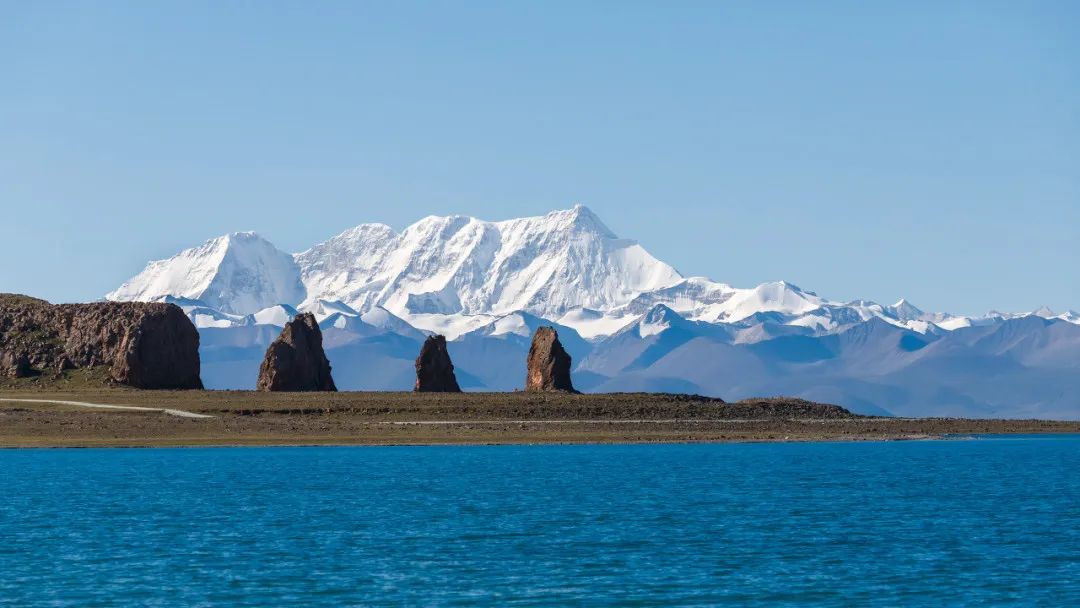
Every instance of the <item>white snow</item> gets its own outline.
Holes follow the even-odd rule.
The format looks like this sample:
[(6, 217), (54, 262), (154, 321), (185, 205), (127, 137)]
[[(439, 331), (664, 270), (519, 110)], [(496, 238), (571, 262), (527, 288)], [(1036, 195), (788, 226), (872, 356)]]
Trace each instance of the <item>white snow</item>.
[(832, 320), (825, 316), (816, 314), (808, 314), (796, 318), (786, 323), (787, 325), (805, 327), (822, 333), (836, 328), (836, 324)]
[(1057, 315), (1053, 318), (1065, 321), (1071, 323), (1080, 325), (1080, 313), (1070, 310), (1064, 313)]
[(964, 317), (953, 317), (953, 318), (938, 322), (937, 325), (943, 329), (949, 331), (972, 326), (972, 322), (971, 319)]
[(645, 338), (659, 334), (677, 324), (684, 323), (685, 319), (680, 316), (669, 307), (662, 304), (658, 304), (641, 318), (637, 324), (637, 330), (638, 334), (641, 338)]
[(242, 326), (249, 323), (248, 317), (241, 315), (235, 315), (222, 312), (208, 307), (202, 304), (192, 305), (181, 306), (182, 309), (197, 328), (206, 328), (211, 327), (222, 328)]
[(609, 315), (591, 309), (578, 308), (569, 311), (564, 315), (556, 320), (558, 324), (570, 327), (587, 340), (612, 335), (638, 319), (636, 315), (627, 314)]
[(452, 315), (430, 314), (416, 314), (407, 316), (403, 319), (416, 329), (431, 333), (444, 335), (448, 340), (453, 340), (465, 334), (480, 328), (494, 321), (497, 317), (490, 315), (470, 315), (456, 314)]
[(346, 317), (360, 317), (360, 313), (341, 302), (318, 299), (306, 303), (301, 309), (314, 315), (320, 324), (325, 320), (331, 316)]
[(169, 259), (150, 262), (143, 271), (106, 296), (109, 301), (151, 301), (163, 299), (169, 296), (199, 300), (210, 307), (226, 313), (250, 314), (277, 304), (297, 304), (304, 299), (304, 288), (300, 281), (300, 270), (291, 256), (278, 250), (270, 243), (253, 232), (239, 232), (209, 240), (199, 247), (185, 250)]
[(271, 325), (283, 327), (297, 315), (297, 310), (290, 306), (283, 304), (266, 308), (257, 312), (252, 315), (254, 324), (259, 325)]
[(804, 292), (797, 287), (783, 281), (761, 284), (753, 289), (737, 289), (725, 302), (709, 307), (709, 312), (700, 320), (731, 322), (739, 321), (759, 312), (780, 312), (790, 314), (800, 314), (809, 312), (826, 304), (825, 300), (809, 292)]
[(199, 313), (195, 313), (189, 316), (197, 328), (224, 328), (237, 326), (240, 324), (228, 318), (223, 318), (217, 315)]
[(653, 322), (641, 321), (638, 326), (638, 333), (641, 338), (646, 338), (650, 336), (659, 334), (670, 327), (667, 323), (659, 322)]
[(642, 338), (663, 331), (672, 319), (749, 327), (766, 322), (805, 328), (815, 334), (834, 333), (874, 318), (921, 333), (937, 333), (1031, 315), (1080, 324), (1080, 313), (1056, 314), (1045, 307), (1029, 313), (1008, 314), (992, 312), (981, 318), (924, 312), (903, 298), (891, 306), (863, 301), (833, 302), (784, 281), (765, 283), (752, 288), (737, 288), (702, 277), (684, 277), (633, 241), (617, 237), (589, 210), (581, 205), (541, 216), (492, 222), (464, 216), (426, 217), (399, 232), (383, 224), (361, 224), (299, 254), (288, 255), (251, 231), (217, 237), (165, 260), (151, 262), (142, 272), (105, 297), (110, 300), (166, 301), (178, 304), (199, 328), (225, 328), (252, 325), (282, 326), (300, 310), (312, 312), (322, 325), (340, 328), (381, 329), (415, 337), (425, 332), (441, 333), (452, 339), (491, 324), (489, 335), (529, 335), (523, 312), (572, 328), (587, 340), (595, 341), (636, 324)]
[(398, 317), (384, 308), (377, 306), (362, 314), (360, 318), (366, 323), (374, 327), (407, 336), (418, 337), (422, 337), (424, 334), (404, 320)]
[(498, 318), (493, 324), (492, 330), (489, 335), (494, 336), (510, 334), (514, 334), (526, 337), (532, 336), (530, 330), (521, 314), (511, 314)]
[(541, 216), (493, 222), (462, 216), (426, 217), (398, 234), (383, 225), (361, 225), (295, 256), (310, 297), (341, 301), (362, 312), (379, 304), (398, 316), (425, 315), (501, 315), (523, 310), (545, 318), (556, 318), (575, 307), (609, 309), (625, 303), (641, 293), (677, 283), (681, 278), (673, 268), (654, 258), (637, 243), (616, 237), (592, 212), (582, 206)]

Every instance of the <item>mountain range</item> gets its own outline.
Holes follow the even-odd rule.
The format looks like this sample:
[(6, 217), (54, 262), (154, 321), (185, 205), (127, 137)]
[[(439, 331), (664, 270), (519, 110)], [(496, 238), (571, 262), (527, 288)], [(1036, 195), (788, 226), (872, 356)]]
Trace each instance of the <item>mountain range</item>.
[(383, 224), (361, 224), (299, 253), (287, 254), (253, 232), (240, 232), (218, 237), (164, 260), (150, 262), (142, 272), (105, 296), (109, 300), (167, 301), (180, 305), (200, 330), (204, 383), (211, 388), (252, 388), (265, 347), (297, 311), (312, 311), (320, 321), (337, 385), (342, 389), (405, 390), (413, 386), (412, 362), (426, 333), (446, 334), (461, 386), (467, 390), (511, 390), (523, 386), (525, 357), (532, 332), (541, 325), (553, 325), (574, 361), (574, 385), (584, 391), (658, 391), (695, 393), (729, 398), (783, 394), (839, 404), (860, 412), (899, 415), (1080, 418), (1080, 314), (1045, 310), (1013, 314), (993, 312), (977, 317), (925, 312), (904, 300), (888, 306), (868, 301), (835, 302), (783, 281), (742, 289), (701, 277), (685, 277), (632, 240), (619, 238), (590, 210), (581, 205), (542, 216), (491, 222), (461, 216), (427, 217), (399, 232)]

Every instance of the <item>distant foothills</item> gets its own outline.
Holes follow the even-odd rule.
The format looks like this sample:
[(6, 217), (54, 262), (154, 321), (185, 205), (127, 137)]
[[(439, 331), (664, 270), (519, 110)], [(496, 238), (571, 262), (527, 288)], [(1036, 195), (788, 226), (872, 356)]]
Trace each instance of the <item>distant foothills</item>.
[(579, 206), (541, 216), (494, 222), (459, 216), (424, 218), (399, 233), (382, 224), (361, 224), (298, 254), (286, 253), (252, 232), (231, 233), (156, 262), (106, 296), (109, 301), (174, 302), (199, 329), (203, 383), (209, 388), (254, 388), (267, 348), (298, 313), (310, 313), (320, 329), (338, 389), (409, 390), (416, 380), (413, 362), (428, 335), (444, 334), (461, 389), (503, 391), (523, 388), (522, 366), (537, 328), (552, 325), (571, 358), (574, 388), (587, 392), (646, 391), (693, 393), (730, 399), (781, 394), (838, 404), (860, 413), (926, 416), (1080, 418), (1080, 314), (1043, 310), (1016, 314), (992, 313), (979, 317), (924, 312), (904, 300), (888, 306), (867, 301), (835, 302), (781, 281), (743, 290), (699, 277), (685, 277), (631, 240), (619, 238), (589, 209)]

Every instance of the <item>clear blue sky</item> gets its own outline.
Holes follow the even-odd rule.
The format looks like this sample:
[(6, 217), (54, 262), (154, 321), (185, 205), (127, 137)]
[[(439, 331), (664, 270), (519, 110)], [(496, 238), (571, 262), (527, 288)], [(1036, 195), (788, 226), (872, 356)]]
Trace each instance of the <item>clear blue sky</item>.
[(927, 309), (979, 314), (989, 309), (1080, 308), (1080, 3), (1076, 2), (743, 2), (115, 2), (0, 1), (0, 288), (67, 302), (96, 299), (155, 259), (232, 230), (256, 230), (287, 251), (298, 251), (360, 222), (382, 222), (400, 228), (427, 214), (466, 214), (497, 220), (586, 203), (618, 234), (635, 239), (682, 272), (745, 286), (782, 278), (831, 298), (893, 301), (902, 296)]

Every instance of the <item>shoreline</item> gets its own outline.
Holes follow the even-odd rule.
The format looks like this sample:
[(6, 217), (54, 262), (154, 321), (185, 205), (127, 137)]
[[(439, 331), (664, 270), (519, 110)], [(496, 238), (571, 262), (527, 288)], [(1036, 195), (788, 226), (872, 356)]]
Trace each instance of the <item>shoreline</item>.
[[(115, 449), (192, 449), (205, 448), (222, 449), (245, 448), (312, 448), (325, 447), (348, 448), (401, 447), (501, 447), (532, 446), (675, 445), (769, 444), (782, 443), (854, 443), (932, 441), (955, 441), (978, 440), (991, 435), (995, 437), (1007, 437), (1011, 433), (996, 433), (988, 435), (920, 435), (869, 437), (835, 436), (816, 438), (805, 437), (801, 438), (694, 439), (653, 441), (641, 440), (578, 441), (570, 440), (526, 441), (520, 442), (487, 441), (387, 443), (365, 442), (339, 442), (263, 443), (258, 441), (247, 443), (171, 443), (166, 440), (150, 443), (81, 444), (67, 445), (53, 444), (31, 445), (12, 445), (0, 444), (0, 451), (30, 449), (54, 450)], [(1080, 434), (1066, 431), (1037, 434), (1049, 436)]]
[(706, 439), (667, 440), (656, 441), (640, 440), (577, 441), (571, 440), (526, 441), (522, 442), (487, 441), (387, 443), (365, 442), (342, 442), (264, 443), (260, 442), (240, 443), (171, 443), (167, 440), (152, 443), (80, 444), (65, 445), (55, 444), (0, 445), (0, 451), (23, 450), (77, 450), (100, 449), (118, 450), (133, 449), (203, 449), (284, 448), (318, 448), (453, 447), (575, 446), (702, 445), (789, 444), (822, 443), (869, 443), (961, 441), (974, 441), (990, 439), (1007, 438), (1011, 435), (1024, 435), (1026, 439), (1046, 437), (1080, 435), (1079, 431), (1025, 432), (1021, 433), (953, 434), (866, 437), (840, 436), (790, 438)]
[(939, 418), (897, 418), (858, 416), (834, 406), (784, 398), (758, 399), (732, 403), (690, 395), (648, 394), (486, 393), (265, 393), (234, 391), (145, 391), (111, 388), (74, 388), (70, 390), (0, 390), (0, 448), (393, 446), (450, 445), (547, 445), (829, 442), (951, 440), (951, 436), (1080, 433), (1080, 421), (1010, 420)]
[[(856, 438), (788, 439), (704, 440), (665, 441), (586, 441), (580, 442), (560, 441), (517, 443), (482, 442), (440, 443), (308, 443), (286, 444), (274, 443), (202, 444), (170, 444), (62, 445), (0, 445), (0, 452), (23, 450), (89, 450), (94, 449), (117, 450), (168, 449), (234, 449), (257, 448), (364, 448), (463, 447), (580, 446), (628, 446), (651, 445), (657, 446), (692, 445), (729, 445), (794, 443), (856, 443), (965, 440), (961, 438), (952, 439), (942, 436), (907, 437), (854, 439)], [(1074, 433), (1049, 433), (1046, 435), (1070, 435)]]
[[(551, 439), (543, 441), (485, 441), (371, 442), (359, 438), (355, 441), (335, 441), (328, 442), (308, 441), (306, 437), (297, 442), (262, 442), (257, 439), (250, 442), (220, 443), (173, 443), (167, 438), (150, 442), (116, 443), (40, 444), (12, 445), (0, 442), (0, 450), (41, 449), (99, 449), (212, 448), (217, 449), (270, 447), (274, 448), (353, 447), (500, 447), (527, 446), (652, 445), (768, 444), (777, 443), (852, 443), (920, 441), (953, 441), (976, 440), (990, 435), (1006, 437), (1011, 433), (984, 434), (916, 434), (900, 436), (831, 436), (813, 437), (701, 439), (664, 440), (583, 440)], [(1069, 431), (1037, 433), (1048, 436), (1079, 434)]]

